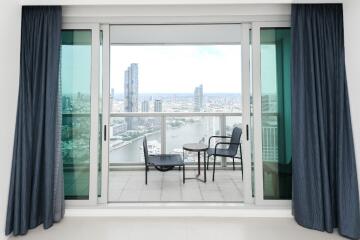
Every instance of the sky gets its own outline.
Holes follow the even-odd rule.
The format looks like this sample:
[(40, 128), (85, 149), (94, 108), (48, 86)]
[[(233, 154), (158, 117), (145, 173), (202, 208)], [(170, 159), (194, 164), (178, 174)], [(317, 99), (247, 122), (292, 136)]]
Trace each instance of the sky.
[(62, 90), (62, 95), (69, 94), (76, 94), (79, 92), (85, 94), (90, 94), (91, 70), (91, 46), (87, 45), (79, 45), (73, 46), (67, 45), (63, 45), (61, 49), (61, 60), (60, 71)]
[(147, 46), (111, 45), (110, 68), (110, 87), (115, 89), (115, 93), (120, 94), (124, 92), (124, 72), (131, 63), (138, 63), (139, 75), (139, 93), (193, 93), (196, 86), (203, 84), (204, 93), (241, 93), (241, 49), (240, 45), (149, 45)]
[[(193, 93), (196, 86), (203, 84), (204, 93), (242, 93), (241, 88), (241, 49), (240, 45), (150, 45), (146, 46), (132, 45), (111, 45), (110, 64), (110, 87), (115, 89), (115, 94), (122, 94), (124, 91), (124, 72), (131, 63), (138, 63), (139, 73), (139, 93)], [(61, 56), (61, 67), (62, 89), (63, 94), (75, 94), (79, 92), (90, 95), (91, 66), (91, 46), (63, 46)], [(264, 45), (261, 50), (262, 54), (261, 62), (262, 88), (263, 93), (272, 94), (276, 92), (276, 58), (275, 47), (272, 45)]]

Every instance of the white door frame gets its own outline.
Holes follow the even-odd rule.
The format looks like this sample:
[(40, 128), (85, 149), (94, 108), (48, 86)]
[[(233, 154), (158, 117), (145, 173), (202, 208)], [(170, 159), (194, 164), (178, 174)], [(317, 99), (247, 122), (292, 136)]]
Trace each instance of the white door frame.
[(109, 24), (104, 24), (99, 27), (103, 33), (103, 49), (101, 58), (102, 60), (102, 82), (103, 86), (102, 103), (102, 127), (102, 143), (102, 162), (101, 185), (101, 196), (98, 203), (107, 204), (108, 200), (109, 166), (109, 135), (110, 107), (109, 109), (110, 101), (110, 41), (110, 37)]
[(251, 142), (252, 140), (250, 134), (250, 70), (250, 45), (249, 41), (250, 37), (250, 31), (251, 25), (248, 23), (242, 23), (242, 40), (241, 45), (242, 49), (241, 53), (242, 61), (242, 65), (241, 69), (242, 73), (242, 126), (243, 132), (241, 141), (242, 145), (243, 162), (244, 174), (244, 203), (248, 204), (252, 204), (254, 201), (252, 194), (252, 184), (251, 149)]
[[(241, 59), (242, 57), (242, 101), (243, 107), (242, 118), (243, 132), (241, 142), (242, 140), (243, 159), (251, 159), (250, 146), (251, 139), (249, 134), (246, 133), (246, 128), (249, 128), (250, 124), (250, 65), (249, 61), (250, 57), (249, 31), (251, 26), (249, 23), (237, 23), (240, 27), (239, 31), (241, 31), (241, 37), (240, 41), (242, 52)], [(103, 75), (102, 73), (103, 81), (103, 125), (109, 126), (110, 102), (109, 100), (110, 92), (110, 29), (109, 24), (102, 24), (101, 29), (103, 32)], [(99, 203), (108, 203), (109, 185), (109, 143), (102, 138), (102, 185), (101, 198), (99, 198)], [(243, 161), (244, 167), (244, 203), (234, 204), (237, 206), (241, 206), (245, 204), (253, 204), (254, 200), (252, 196), (252, 185), (251, 178), (252, 180), (251, 162), (245, 160)], [(107, 127), (107, 136), (109, 136), (109, 127)], [(205, 205), (209, 203), (199, 203), (197, 205)], [(116, 203), (117, 207), (123, 203)], [(143, 203), (137, 203), (140, 205), (147, 205)], [(216, 203), (217, 206), (223, 204), (221, 203)], [(189, 203), (189, 206), (194, 204)], [(222, 205), (227, 205), (227, 202)], [(212, 23), (208, 23), (210, 26)], [(134, 44), (139, 44), (138, 42)], [(165, 150), (163, 146), (163, 151)]]
[(262, 132), (261, 93), (261, 53), (260, 36), (260, 32), (261, 28), (287, 28), (291, 27), (290, 22), (254, 22), (252, 25), (252, 60), (253, 92), (254, 118), (254, 148), (255, 170), (255, 205), (269, 205), (291, 207), (291, 200), (264, 200), (263, 181), (263, 170), (262, 147)]
[[(108, 170), (109, 164), (108, 140), (104, 141), (104, 126), (106, 126), (106, 136), (109, 137), (109, 111), (110, 81), (110, 37), (109, 24), (102, 24), (101, 29), (99, 24), (67, 23), (61, 28), (66, 29), (92, 30), (92, 55), (91, 90), (91, 125), (90, 148), (90, 166), (89, 189), (89, 200), (66, 200), (66, 206), (77, 206), (96, 205), (100, 203), (106, 204), (108, 202), (109, 176)], [(264, 22), (242, 23), (242, 74), (243, 108), (242, 119), (244, 132), (242, 139), (244, 159), (250, 159), (250, 141), (246, 141), (246, 125), (250, 126), (250, 94), (248, 90), (250, 86), (250, 72), (244, 69), (250, 69), (249, 64), (250, 57), (249, 36), (249, 29), (252, 29), (252, 71), (254, 115), (254, 154), (255, 180), (254, 184), (255, 188), (255, 202), (252, 196), (251, 161), (244, 161), (244, 199), (244, 204), (269, 205), (291, 207), (291, 200), (265, 200), (263, 196), (262, 134), (261, 127), (261, 75), (260, 28), (273, 27), (290, 27), (290, 22), (281, 22)], [(103, 69), (102, 74), (103, 82), (103, 96), (102, 100), (103, 108), (102, 120), (103, 124), (103, 129), (102, 146), (102, 172), (101, 197), (97, 198), (98, 160), (98, 146), (99, 106), (98, 102), (99, 98), (99, 91), (100, 29), (103, 31), (103, 53), (102, 57)]]
[(98, 142), (99, 110), (99, 66), (100, 54), (99, 56), (100, 48), (100, 41), (99, 24), (67, 23), (68, 24), (63, 24), (62, 29), (75, 30), (91, 30), (92, 35), (91, 50), (91, 81), (90, 85), (91, 101), (90, 127), (91, 131), (90, 136), (90, 147), (89, 190), (89, 200), (65, 200), (66, 207), (72, 206), (97, 205), (97, 189), (98, 167)]

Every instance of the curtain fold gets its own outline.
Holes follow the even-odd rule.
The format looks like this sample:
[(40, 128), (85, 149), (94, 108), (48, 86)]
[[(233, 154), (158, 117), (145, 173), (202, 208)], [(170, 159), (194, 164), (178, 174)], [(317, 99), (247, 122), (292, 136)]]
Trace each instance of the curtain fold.
[(21, 235), (26, 234), (28, 230), (36, 227), (42, 223), (45, 229), (51, 227), (55, 221), (60, 221), (64, 213), (62, 163), (60, 151), (60, 128), (61, 124), (59, 116), (59, 70), (62, 14), (60, 6), (43, 7), (34, 6), (30, 7), (23, 7), (22, 12), (19, 91), (14, 146), (6, 224), (6, 234)]
[(343, 20), (342, 4), (292, 4), (292, 104), (293, 138), (293, 212), (296, 222), (305, 227), (322, 231), (332, 232), (334, 228), (338, 228), (340, 234), (346, 237), (356, 239), (360, 238), (360, 220), (358, 184), (348, 93), (345, 66)]

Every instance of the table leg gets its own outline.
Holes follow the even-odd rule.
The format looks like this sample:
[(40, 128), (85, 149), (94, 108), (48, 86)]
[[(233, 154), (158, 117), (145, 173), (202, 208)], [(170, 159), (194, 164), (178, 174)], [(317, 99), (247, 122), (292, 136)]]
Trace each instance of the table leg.
[(206, 182), (206, 151), (204, 151), (204, 182)]
[(200, 175), (200, 150), (198, 153), (198, 175)]

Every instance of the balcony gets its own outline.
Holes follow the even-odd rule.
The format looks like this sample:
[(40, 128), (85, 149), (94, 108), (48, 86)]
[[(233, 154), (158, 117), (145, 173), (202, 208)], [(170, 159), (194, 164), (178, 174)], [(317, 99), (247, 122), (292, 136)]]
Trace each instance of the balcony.
[[(232, 171), (232, 160), (223, 158), (217, 161), (216, 182), (209, 181), (205, 184), (194, 180), (189, 180), (183, 185), (181, 179), (181, 172), (175, 170), (163, 173), (153, 170), (149, 172), (149, 182), (147, 187), (144, 183), (144, 161), (142, 145), (143, 136), (147, 136), (150, 153), (176, 153), (183, 154), (182, 144), (192, 142), (203, 142), (207, 144), (209, 137), (213, 135), (230, 135), (233, 127), (242, 125), (242, 113), (208, 113), (204, 112), (182, 113), (175, 112), (171, 113), (159, 112), (139, 113), (131, 112), (129, 113), (114, 113), (110, 114), (109, 143), (109, 193), (108, 198), (110, 202), (124, 202), (139, 201), (143, 202), (164, 201), (189, 201), (194, 202), (198, 201), (213, 202), (243, 202), (243, 186), (240, 162), (236, 160), (236, 170)], [(86, 154), (90, 151), (86, 144), (84, 145), (85, 140), (89, 138), (86, 128), (75, 131), (79, 137), (83, 138), (83, 142), (72, 143), (77, 156), (68, 156), (63, 144), (63, 156), (70, 158), (64, 162), (65, 184), (65, 192), (75, 192), (86, 198), (88, 193), (89, 165), (89, 160), (78, 156)], [(263, 138), (263, 156), (264, 160), (276, 162), (278, 149), (277, 138), (277, 114), (269, 113), (262, 116), (269, 124), (262, 128)], [(79, 129), (79, 120), (85, 127), (90, 119), (90, 114), (63, 114), (63, 123), (70, 122)], [(194, 177), (196, 173), (197, 155), (185, 152), (184, 157), (186, 164), (186, 177)], [(208, 177), (212, 172), (212, 167), (209, 168)], [(131, 125), (131, 130), (126, 126)]]

